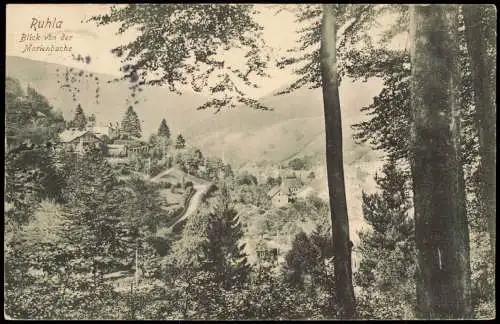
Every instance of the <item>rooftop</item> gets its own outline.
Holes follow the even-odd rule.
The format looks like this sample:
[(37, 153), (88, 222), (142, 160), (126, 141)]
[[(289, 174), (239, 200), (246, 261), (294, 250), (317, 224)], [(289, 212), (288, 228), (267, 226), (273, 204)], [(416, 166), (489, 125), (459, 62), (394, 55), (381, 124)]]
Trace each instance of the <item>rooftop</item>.
[(269, 197), (273, 197), (280, 191), (281, 187), (280, 186), (276, 186), (274, 187), (267, 193)]
[(85, 130), (76, 130), (70, 129), (72, 130), (66, 130), (62, 132), (59, 134), (59, 138), (61, 142), (70, 142), (77, 138), (78, 138), (84, 135), (89, 131)]

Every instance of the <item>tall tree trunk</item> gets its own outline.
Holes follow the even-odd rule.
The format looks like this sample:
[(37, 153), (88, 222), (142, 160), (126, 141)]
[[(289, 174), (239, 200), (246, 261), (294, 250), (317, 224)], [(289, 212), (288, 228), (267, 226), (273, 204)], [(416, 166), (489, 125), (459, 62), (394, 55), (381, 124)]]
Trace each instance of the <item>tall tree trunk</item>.
[(349, 238), (349, 227), (344, 178), (341, 115), (338, 85), (338, 76), (336, 62), (336, 35), (337, 21), (335, 4), (323, 4), (323, 11), (321, 37), (321, 68), (325, 123), (326, 141), (326, 150), (327, 170), (334, 250), (335, 292), (340, 309), (340, 318), (355, 318), (355, 299), (352, 281), (351, 250), (352, 244)]
[(495, 255), (496, 238), (496, 127), (495, 78), (491, 73), (495, 68), (488, 54), (488, 42), (491, 38), (494, 31), (494, 26), (489, 25), (485, 20), (485, 5), (463, 5), (463, 13), (466, 32), (467, 46), (471, 61), (471, 70), (473, 78), (474, 97), (477, 114), (479, 132), (480, 152), (481, 162), (480, 169), (481, 181), (482, 183), (488, 223), (488, 229), (490, 236), (490, 242), (492, 254)]
[(465, 208), (465, 196), (463, 172), (460, 160), (460, 114), (458, 97), (457, 44), (455, 37), (456, 31), (457, 5), (412, 5), (411, 12), (412, 108), (411, 161), (414, 195), (417, 256), (417, 304), (419, 316), (429, 319), (448, 318), (469, 318), (471, 314), (470, 293), (470, 270), (468, 226)]

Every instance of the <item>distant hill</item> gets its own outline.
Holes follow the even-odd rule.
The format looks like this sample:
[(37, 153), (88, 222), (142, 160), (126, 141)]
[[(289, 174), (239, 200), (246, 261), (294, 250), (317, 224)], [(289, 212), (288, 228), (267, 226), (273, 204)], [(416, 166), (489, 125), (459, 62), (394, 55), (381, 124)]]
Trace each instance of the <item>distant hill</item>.
[[(19, 79), (23, 85), (30, 85), (48, 98), (56, 110), (61, 110), (65, 119), (71, 119), (79, 102), (87, 115), (94, 113), (99, 124), (106, 125), (110, 122), (121, 122), (127, 107), (126, 98), (130, 95), (129, 84), (125, 81), (120, 81), (116, 83), (106, 83), (116, 77), (110, 75), (93, 73), (93, 77), (98, 77), (100, 84), (100, 102), (96, 103), (95, 95), (96, 91), (95, 81), (82, 81), (78, 86), (80, 91), (77, 96), (77, 102), (73, 101), (70, 93), (60, 88), (57, 82), (62, 78), (57, 76), (68, 67), (66, 66), (11, 56), (6, 56), (6, 75)], [(173, 135), (180, 133), (193, 122), (198, 122), (212, 113), (195, 109), (206, 101), (205, 97), (195, 93), (186, 93), (179, 96), (162, 87), (145, 87), (143, 91), (138, 95), (139, 103), (133, 105), (142, 123), (143, 134), (146, 138), (158, 129), (162, 118), (166, 119)]]
[[(290, 159), (298, 155), (313, 156), (316, 161), (323, 163), (325, 147), (323, 106), (321, 89), (301, 89), (293, 93), (280, 96), (269, 95), (260, 99), (262, 103), (273, 109), (272, 111), (259, 111), (246, 107), (239, 107), (235, 109), (222, 111), (216, 115), (200, 120), (184, 131), (186, 135), (215, 154), (221, 157), (222, 151), (227, 160), (239, 165), (243, 164), (268, 162), (273, 164)], [(341, 97), (344, 141), (344, 152), (347, 164), (359, 158), (361, 154), (369, 155), (373, 152), (365, 146), (354, 143), (352, 136), (351, 125), (360, 121), (360, 108), (369, 104), (373, 96), (367, 95), (359, 96), (363, 91), (363, 85), (353, 84), (351, 89)], [(366, 159), (370, 159), (374, 156), (367, 156)]]

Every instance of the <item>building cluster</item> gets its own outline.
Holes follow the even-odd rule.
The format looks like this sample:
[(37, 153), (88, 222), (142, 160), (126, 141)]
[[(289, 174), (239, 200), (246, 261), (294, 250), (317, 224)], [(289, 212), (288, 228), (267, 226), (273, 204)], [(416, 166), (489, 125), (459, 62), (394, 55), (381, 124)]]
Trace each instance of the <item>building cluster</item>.
[(67, 129), (59, 134), (59, 144), (65, 149), (71, 150), (82, 154), (86, 149), (91, 147), (99, 149), (108, 156), (113, 157), (126, 157), (131, 154), (141, 152), (145, 153), (149, 150), (149, 146), (145, 143), (141, 142), (139, 138), (128, 136), (124, 139), (121, 135), (120, 131), (118, 127), (114, 127), (110, 124), (109, 126), (105, 127), (90, 126), (83, 130), (73, 129)]

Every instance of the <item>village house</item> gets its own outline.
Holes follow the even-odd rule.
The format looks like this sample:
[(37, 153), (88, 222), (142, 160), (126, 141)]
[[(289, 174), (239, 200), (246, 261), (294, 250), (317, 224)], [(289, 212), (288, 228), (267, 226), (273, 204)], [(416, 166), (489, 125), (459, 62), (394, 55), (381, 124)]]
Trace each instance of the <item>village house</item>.
[(299, 191), (302, 186), (301, 181), (296, 176), (292, 175), (293, 176), (287, 176), (282, 179), (281, 185), (273, 187), (268, 193), (268, 195), (271, 199), (274, 206), (279, 207), (284, 206), (287, 204), (295, 201), (297, 197)]
[(87, 130), (83, 130), (69, 129), (71, 130), (66, 130), (59, 134), (59, 144), (61, 144), (63, 149), (72, 150), (79, 153), (83, 153), (86, 148), (94, 147), (103, 150), (105, 146), (104, 142), (101, 139), (91, 132)]

